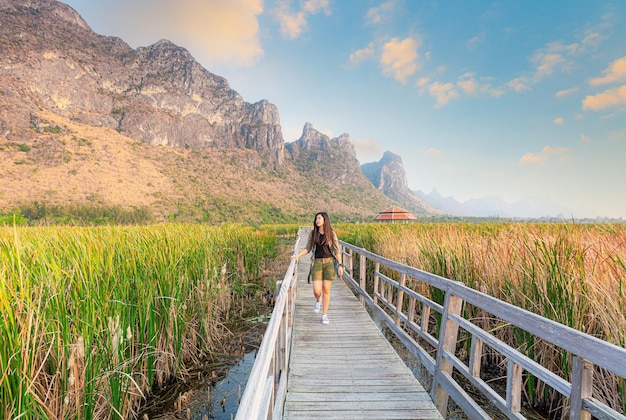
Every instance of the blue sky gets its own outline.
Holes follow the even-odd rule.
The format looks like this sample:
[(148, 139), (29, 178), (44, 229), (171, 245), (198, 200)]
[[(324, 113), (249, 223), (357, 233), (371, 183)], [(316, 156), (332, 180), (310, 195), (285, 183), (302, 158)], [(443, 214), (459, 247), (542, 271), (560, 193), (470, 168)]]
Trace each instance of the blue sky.
[(545, 197), (572, 210), (572, 217), (626, 217), (626, 0), (483, 1), (479, 0), (140, 0), (66, 0), (98, 34), (118, 36), (134, 48), (166, 39), (186, 48), (208, 70), (223, 77), (248, 103), (266, 99), (278, 106), (285, 142), (297, 140), (306, 121), (333, 138), (347, 132), (355, 145), (360, 163), (376, 161), (388, 150), (402, 157), (410, 189), (428, 192), (436, 188), (440, 194), (461, 200), (497, 195), (510, 203), (525, 197)]

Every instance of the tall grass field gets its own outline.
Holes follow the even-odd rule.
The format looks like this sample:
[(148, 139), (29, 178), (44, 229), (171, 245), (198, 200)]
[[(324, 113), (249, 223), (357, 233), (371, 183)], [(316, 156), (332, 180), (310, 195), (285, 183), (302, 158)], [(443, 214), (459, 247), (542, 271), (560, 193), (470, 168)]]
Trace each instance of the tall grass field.
[(143, 227), (0, 227), (0, 417), (28, 419), (121, 419), (131, 417), (151, 388), (181, 374), (185, 368), (212, 350), (216, 330), (230, 303), (230, 295), (240, 292), (250, 278), (256, 277), (264, 259), (273, 258), (277, 250), (277, 239), (274, 232), (233, 225), (217, 227), (197, 225), (166, 224)]
[[(626, 347), (626, 224), (610, 224), (468, 223), (414, 223), (398, 224), (336, 225), (340, 239), (390, 259), (448, 278), (537, 314), (622, 347)], [(494, 332), (497, 337), (523, 352), (531, 358), (568, 379), (571, 368), (571, 359), (566, 352), (510, 326), (500, 324), (479, 313), (465, 313), (467, 319), (476, 319), (484, 323), (483, 328)], [(596, 371), (594, 379), (594, 397), (602, 399), (619, 412), (626, 412), (626, 385), (622, 379)], [(524, 382), (529, 403), (555, 413), (564, 413), (564, 402), (557, 393), (547, 389), (531, 376)], [(486, 359), (496, 365), (504, 361)], [(429, 290), (418, 290), (428, 296)], [(465, 311), (474, 310), (466, 306)]]

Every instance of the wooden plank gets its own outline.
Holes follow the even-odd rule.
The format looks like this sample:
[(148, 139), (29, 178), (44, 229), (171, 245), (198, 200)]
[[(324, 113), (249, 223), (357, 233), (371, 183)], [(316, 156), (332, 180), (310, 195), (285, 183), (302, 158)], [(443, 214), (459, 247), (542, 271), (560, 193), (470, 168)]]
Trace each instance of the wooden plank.
[(321, 418), (326, 419), (407, 419), (442, 419), (430, 397), (398, 355), (343, 280), (335, 280), (332, 284), (328, 326), (321, 324), (321, 313), (313, 313), (314, 301), (311, 286), (305, 279), (308, 272), (308, 261), (302, 258), (299, 269), (298, 282), (288, 378), (288, 389), (282, 418), (289, 420)]
[(426, 410), (415, 410), (399, 411), (401, 410), (387, 412), (358, 410), (344, 411), (337, 410), (329, 411), (322, 406), (310, 411), (301, 411), (290, 415), (289, 420), (309, 420), (313, 419), (336, 420), (353, 420), (357, 419), (362, 420), (375, 420), (386, 419), (390, 420), (397, 419), (423, 419), (434, 418), (432, 416), (437, 414)]

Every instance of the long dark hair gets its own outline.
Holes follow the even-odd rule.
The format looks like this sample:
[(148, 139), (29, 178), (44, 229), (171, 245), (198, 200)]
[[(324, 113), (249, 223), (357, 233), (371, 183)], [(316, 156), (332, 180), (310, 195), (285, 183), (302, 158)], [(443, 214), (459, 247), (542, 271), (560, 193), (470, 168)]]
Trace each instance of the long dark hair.
[[(313, 227), (313, 233), (314, 241), (316, 245), (331, 245), (333, 236), (333, 231), (329, 217), (326, 212), (319, 212), (314, 216)], [(318, 215), (322, 216), (324, 220), (324, 233), (323, 238), (320, 238), (320, 234), (319, 229), (315, 222)]]

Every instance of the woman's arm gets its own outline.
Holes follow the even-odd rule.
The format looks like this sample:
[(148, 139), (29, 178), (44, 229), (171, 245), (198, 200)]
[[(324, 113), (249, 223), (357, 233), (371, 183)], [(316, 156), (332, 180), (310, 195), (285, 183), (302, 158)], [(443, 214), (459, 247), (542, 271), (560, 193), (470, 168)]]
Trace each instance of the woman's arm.
[(337, 270), (340, 278), (343, 274), (343, 267), (340, 249), (337, 235), (336, 234), (333, 229), (332, 241), (331, 250), (336, 261), (338, 265), (338, 266)]
[(308, 239), (307, 244), (304, 250), (303, 250), (297, 254), (293, 255), (291, 258), (296, 260), (305, 255), (311, 252), (311, 251), (313, 247), (313, 231), (311, 231)]

